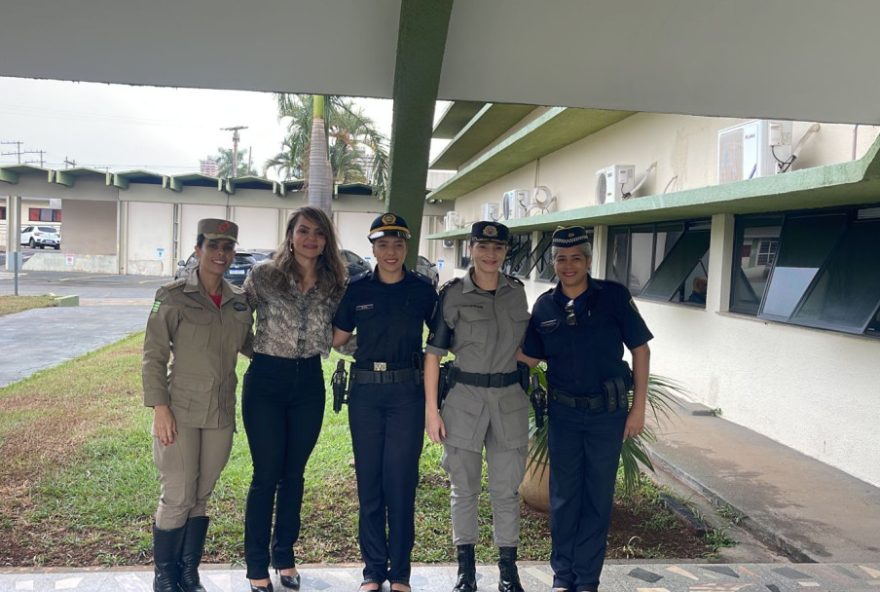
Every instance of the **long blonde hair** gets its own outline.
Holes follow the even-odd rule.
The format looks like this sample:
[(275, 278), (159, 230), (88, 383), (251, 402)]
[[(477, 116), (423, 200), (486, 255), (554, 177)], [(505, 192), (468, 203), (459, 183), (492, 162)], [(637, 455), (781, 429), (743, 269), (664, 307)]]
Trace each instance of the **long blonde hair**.
[(303, 272), (296, 260), (292, 246), (292, 235), (300, 217), (305, 217), (317, 226), (326, 239), (325, 246), (317, 261), (317, 285), (320, 291), (330, 297), (339, 296), (345, 289), (347, 274), (345, 265), (340, 254), (336, 232), (333, 223), (324, 211), (310, 206), (303, 206), (294, 211), (287, 224), (284, 241), (279, 245), (273, 258), (273, 263), (279, 277), (275, 278), (280, 287), (287, 287), (291, 279), (299, 283), (303, 278)]

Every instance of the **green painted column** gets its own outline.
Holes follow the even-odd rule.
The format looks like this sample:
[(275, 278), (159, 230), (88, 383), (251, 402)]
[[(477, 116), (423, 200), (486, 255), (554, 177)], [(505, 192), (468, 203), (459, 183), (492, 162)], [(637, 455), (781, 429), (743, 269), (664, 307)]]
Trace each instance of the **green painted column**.
[(390, 152), (390, 170), (387, 209), (404, 217), (411, 227), (413, 236), (406, 263), (408, 268), (413, 269), (417, 255), (426, 192), (427, 170), (435, 106), (453, 0), (402, 0), (400, 18), (393, 95), (394, 104)]

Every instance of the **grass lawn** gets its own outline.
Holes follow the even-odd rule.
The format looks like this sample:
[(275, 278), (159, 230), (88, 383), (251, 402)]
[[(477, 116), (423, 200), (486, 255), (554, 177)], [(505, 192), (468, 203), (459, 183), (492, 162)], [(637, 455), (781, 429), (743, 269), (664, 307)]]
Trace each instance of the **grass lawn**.
[[(150, 523), (158, 498), (157, 474), (151, 460), (150, 426), (152, 411), (143, 407), (140, 379), (142, 333), (0, 390), (0, 554), (0, 566), (68, 566), (148, 564), (151, 559)], [(296, 550), (300, 563), (360, 562), (357, 541), (357, 501), (346, 412), (334, 415), (328, 401), (322, 433), (307, 470), (302, 534)], [(661, 505), (658, 491), (646, 483), (637, 496), (616, 502), (608, 557), (680, 558), (709, 556), (715, 547), (685, 531)], [(243, 555), (242, 539), (244, 503), (250, 477), (249, 453), (240, 418), (230, 461), (219, 482), (209, 509), (212, 522), (206, 547), (207, 561), (239, 564)], [(425, 442), (417, 502), (415, 562), (454, 562), (449, 515), (448, 482), (439, 464), (442, 447)], [(523, 506), (521, 558), (545, 561), (550, 557), (548, 517)], [(485, 494), (480, 504), (481, 532), (478, 560), (493, 563), (496, 557), (491, 538), (491, 510)], [(324, 365), (327, 384), (336, 360), (335, 354)], [(247, 361), (240, 357), (239, 376), (246, 370)]]
[(0, 316), (22, 312), (34, 308), (55, 307), (55, 298), (52, 296), (0, 296)]

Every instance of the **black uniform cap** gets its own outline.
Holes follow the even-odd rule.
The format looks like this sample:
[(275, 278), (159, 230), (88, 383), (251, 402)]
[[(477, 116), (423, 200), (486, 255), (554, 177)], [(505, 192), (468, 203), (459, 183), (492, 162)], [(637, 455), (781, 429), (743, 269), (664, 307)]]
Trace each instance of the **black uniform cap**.
[(589, 236), (585, 228), (581, 226), (574, 226), (570, 227), (561, 227), (555, 230), (552, 236), (552, 247), (563, 248), (577, 246), (589, 242)]
[(508, 227), (497, 222), (489, 221), (481, 221), (473, 224), (471, 229), (470, 238), (472, 241), (485, 242), (498, 242), (507, 244), (509, 241), (510, 232)]
[(392, 213), (386, 213), (379, 216), (373, 221), (368, 238), (371, 242), (383, 237), (400, 237), (406, 239), (411, 239), (411, 234), (404, 218)]

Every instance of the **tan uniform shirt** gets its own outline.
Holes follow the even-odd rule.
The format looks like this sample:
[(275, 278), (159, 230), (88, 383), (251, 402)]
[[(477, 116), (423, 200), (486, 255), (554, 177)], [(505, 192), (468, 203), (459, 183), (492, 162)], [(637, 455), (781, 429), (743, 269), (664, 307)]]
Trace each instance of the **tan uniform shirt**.
[(242, 291), (223, 281), (221, 307), (216, 306), (199, 281), (195, 270), (186, 277), (159, 288), (147, 323), (142, 370), (145, 406), (170, 405), (178, 425), (203, 428), (223, 428), (235, 423), (236, 362), (239, 351), (249, 357), (252, 353), (252, 312)]

